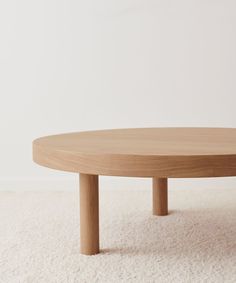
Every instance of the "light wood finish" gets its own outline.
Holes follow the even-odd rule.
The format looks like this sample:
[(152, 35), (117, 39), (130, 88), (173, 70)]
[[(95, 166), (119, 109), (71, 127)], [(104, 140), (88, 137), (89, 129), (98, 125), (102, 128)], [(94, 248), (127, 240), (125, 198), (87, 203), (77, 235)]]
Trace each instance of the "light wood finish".
[(81, 253), (87, 255), (93, 255), (99, 253), (99, 195), (98, 180), (98, 176), (93, 175), (80, 174), (80, 233), (81, 249)]
[(158, 178), (154, 177), (153, 180), (153, 215), (163, 216), (168, 214), (168, 179), (166, 178)]
[(236, 129), (224, 128), (148, 128), (144, 129), (125, 129), (96, 131), (65, 134), (45, 137), (35, 140), (33, 144), (33, 157), (35, 162), (41, 165), (60, 170), (88, 174), (101, 175), (122, 176), (151, 177), (155, 176), (163, 178), (207, 177), (232, 176), (236, 176)]
[(39, 138), (33, 142), (33, 158), (36, 163), (51, 168), (66, 171), (80, 173), (80, 196), (81, 254), (91, 255), (99, 252), (99, 200), (98, 175), (145, 177), (153, 177), (153, 215), (166, 215), (168, 211), (168, 189), (167, 178), (209, 177), (236, 176), (236, 129), (224, 128), (146, 128), (144, 129), (124, 129), (96, 131), (64, 134)]

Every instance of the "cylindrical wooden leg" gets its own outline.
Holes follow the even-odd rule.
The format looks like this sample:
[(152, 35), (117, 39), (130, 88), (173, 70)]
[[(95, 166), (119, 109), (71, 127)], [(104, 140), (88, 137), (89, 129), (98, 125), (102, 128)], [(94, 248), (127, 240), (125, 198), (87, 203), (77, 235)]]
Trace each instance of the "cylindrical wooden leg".
[(153, 215), (163, 216), (168, 214), (168, 182), (167, 178), (160, 178), (154, 177), (153, 180)]
[(81, 248), (81, 253), (87, 255), (93, 255), (99, 253), (99, 193), (98, 176), (94, 175), (80, 174), (80, 226)]

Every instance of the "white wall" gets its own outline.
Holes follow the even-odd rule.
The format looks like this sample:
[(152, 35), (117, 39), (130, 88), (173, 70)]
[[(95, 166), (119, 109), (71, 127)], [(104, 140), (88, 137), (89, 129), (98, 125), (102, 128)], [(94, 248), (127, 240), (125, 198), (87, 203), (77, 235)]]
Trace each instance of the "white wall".
[[(9, 0), (0, 2), (0, 189), (27, 187), (26, 181), (37, 186), (39, 180), (44, 181), (47, 188), (55, 180), (74, 182), (74, 174), (53, 171), (34, 165), (31, 160), (31, 141), (38, 136), (63, 132), (108, 128), (162, 126), (207, 126), (236, 127), (236, 16), (236, 0), (165, 0), (98, 0), (94, 1), (62, 0), (43, 0), (39, 1), (27, 0)], [(227, 183), (236, 184), (234, 179), (224, 179), (223, 184)]]

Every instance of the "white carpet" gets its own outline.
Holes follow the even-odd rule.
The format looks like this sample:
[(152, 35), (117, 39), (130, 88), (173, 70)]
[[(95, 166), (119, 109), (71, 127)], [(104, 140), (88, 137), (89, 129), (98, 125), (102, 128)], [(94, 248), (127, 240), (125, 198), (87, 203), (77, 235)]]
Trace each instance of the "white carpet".
[(151, 215), (151, 190), (100, 190), (101, 242), (102, 253), (91, 257), (80, 255), (79, 250), (79, 221), (78, 194), (70, 192), (34, 192), (16, 193), (12, 192), (0, 193), (0, 283), (21, 283), (25, 282), (34, 283), (41, 282), (45, 283), (56, 282), (100, 282), (104, 283), (121, 282), (173, 282), (177, 283), (186, 282), (190, 283), (199, 282), (215, 283), (236, 282), (236, 187), (235, 190), (229, 189), (213, 189), (169, 190), (170, 215), (163, 217), (155, 217)]

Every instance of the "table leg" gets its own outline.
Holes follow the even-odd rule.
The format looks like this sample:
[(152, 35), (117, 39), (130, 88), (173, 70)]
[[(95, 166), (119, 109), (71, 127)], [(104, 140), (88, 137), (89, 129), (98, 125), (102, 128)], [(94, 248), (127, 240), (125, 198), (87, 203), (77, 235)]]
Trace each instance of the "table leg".
[(99, 253), (99, 191), (98, 176), (96, 175), (80, 174), (80, 221), (81, 253), (87, 255), (93, 255)]
[(153, 215), (163, 216), (168, 214), (168, 182), (167, 178), (160, 178), (154, 177), (153, 180)]

